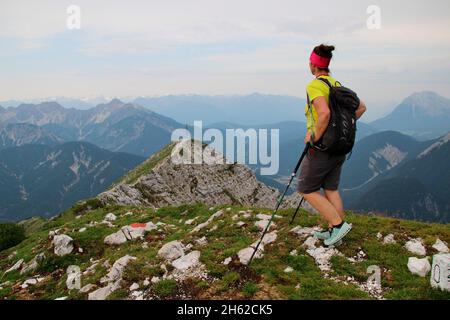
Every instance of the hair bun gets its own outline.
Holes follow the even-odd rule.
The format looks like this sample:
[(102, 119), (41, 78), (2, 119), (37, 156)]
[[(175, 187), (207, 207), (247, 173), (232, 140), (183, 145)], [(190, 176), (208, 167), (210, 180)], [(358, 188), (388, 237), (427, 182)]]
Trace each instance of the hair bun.
[(319, 55), (323, 57), (330, 58), (332, 58), (332, 53), (335, 49), (336, 48), (332, 45), (328, 45), (322, 44), (320, 45), (319, 45), (314, 48), (314, 52)]

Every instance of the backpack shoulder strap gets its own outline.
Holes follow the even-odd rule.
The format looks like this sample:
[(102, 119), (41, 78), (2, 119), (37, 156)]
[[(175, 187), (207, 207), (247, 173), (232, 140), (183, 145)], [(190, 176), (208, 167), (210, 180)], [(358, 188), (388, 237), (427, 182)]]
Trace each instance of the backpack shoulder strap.
[(318, 78), (315, 79), (318, 80), (319, 80), (323, 82), (330, 88), (331, 88), (333, 87), (329, 80), (327, 79), (318, 77)]

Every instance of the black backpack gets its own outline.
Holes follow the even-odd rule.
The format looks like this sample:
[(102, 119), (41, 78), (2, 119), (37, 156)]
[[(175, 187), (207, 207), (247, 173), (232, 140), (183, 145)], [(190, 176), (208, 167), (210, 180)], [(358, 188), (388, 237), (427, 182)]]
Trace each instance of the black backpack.
[[(360, 100), (355, 92), (348, 88), (344, 87), (338, 82), (340, 86), (333, 86), (327, 79), (321, 78), (317, 78), (317, 80), (321, 80), (330, 88), (329, 101), (329, 106), (331, 114), (329, 123), (327, 128), (321, 139), (314, 144), (315, 147), (332, 155), (346, 155), (351, 151), (354, 145), (356, 133), (356, 111), (360, 104)], [(311, 102), (307, 96), (309, 112), (311, 112)]]

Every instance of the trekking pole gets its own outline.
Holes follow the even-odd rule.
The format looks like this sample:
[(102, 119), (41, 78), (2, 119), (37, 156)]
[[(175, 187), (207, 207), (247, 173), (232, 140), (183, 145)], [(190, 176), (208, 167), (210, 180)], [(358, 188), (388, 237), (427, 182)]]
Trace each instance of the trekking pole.
[[(271, 223), (279, 208), (292, 182), (297, 173), (298, 170), (302, 162), (308, 151), (309, 147), (309, 143), (307, 143), (292, 173), (289, 181), (282, 195), (279, 199), (275, 209), (263, 232), (263, 233), (252, 254), (248, 263), (248, 265), (250, 265), (263, 239), (269, 228)], [(298, 206), (300, 207), (301, 202)]]
[(304, 197), (301, 197), (301, 199), (292, 218), (289, 224), (290, 225), (292, 224), (298, 212), (300, 207), (304, 200)]

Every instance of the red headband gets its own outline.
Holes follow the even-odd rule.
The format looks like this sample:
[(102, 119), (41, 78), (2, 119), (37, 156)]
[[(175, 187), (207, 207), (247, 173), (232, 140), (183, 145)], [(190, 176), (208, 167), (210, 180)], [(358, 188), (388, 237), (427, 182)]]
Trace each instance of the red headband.
[(327, 68), (329, 66), (331, 59), (332, 58), (327, 58), (320, 56), (313, 51), (311, 54), (310, 59), (311, 64), (312, 64), (317, 67), (323, 69)]

